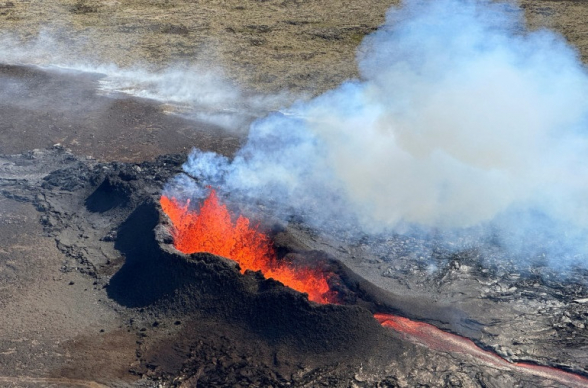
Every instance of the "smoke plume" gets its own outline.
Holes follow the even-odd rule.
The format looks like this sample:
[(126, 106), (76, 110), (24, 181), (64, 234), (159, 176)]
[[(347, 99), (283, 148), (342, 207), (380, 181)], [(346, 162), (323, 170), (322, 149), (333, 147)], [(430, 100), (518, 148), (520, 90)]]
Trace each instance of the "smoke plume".
[[(194, 150), (184, 168), (189, 175), (231, 193), (272, 204), (282, 216), (298, 215), (316, 227), (336, 228), (353, 226), (365, 232), (396, 231), (409, 227), (453, 233), (483, 233), (518, 253), (575, 259), (586, 253), (586, 233), (588, 226), (588, 135), (586, 125), (588, 110), (588, 76), (575, 50), (560, 36), (548, 30), (526, 31), (522, 12), (510, 4), (479, 0), (405, 0), (401, 7), (389, 10), (384, 26), (363, 41), (357, 55), (360, 77), (311, 100), (299, 103), (252, 123), (247, 143), (233, 159)], [(170, 184), (170, 190), (183, 186), (177, 181)]]

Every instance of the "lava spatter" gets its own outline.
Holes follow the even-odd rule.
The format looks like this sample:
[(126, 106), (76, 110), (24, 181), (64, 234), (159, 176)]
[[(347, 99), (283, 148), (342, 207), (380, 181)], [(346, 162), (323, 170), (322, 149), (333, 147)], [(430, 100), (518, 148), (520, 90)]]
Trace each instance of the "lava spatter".
[(182, 204), (175, 198), (163, 195), (160, 200), (163, 211), (167, 214), (173, 225), (172, 235), (174, 239), (174, 246), (180, 251), (187, 254), (199, 252), (207, 252), (228, 258), (237, 262), (243, 273), (247, 270), (260, 271), (268, 278), (272, 278), (297, 291), (308, 294), (309, 300), (319, 303), (335, 303), (335, 294), (329, 290), (328, 275), (316, 269), (298, 267), (278, 260), (270, 240), (266, 235), (250, 224), (249, 220), (241, 214), (234, 222), (226, 206), (220, 203), (215, 190), (211, 190), (210, 194), (197, 211), (189, 209), (189, 201)]

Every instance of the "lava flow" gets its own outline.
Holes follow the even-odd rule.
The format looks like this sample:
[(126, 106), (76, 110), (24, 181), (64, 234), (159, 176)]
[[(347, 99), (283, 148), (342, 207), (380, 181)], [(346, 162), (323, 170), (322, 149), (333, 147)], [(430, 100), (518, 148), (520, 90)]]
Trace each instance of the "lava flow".
[(171, 220), (173, 225), (172, 233), (176, 249), (187, 254), (199, 252), (207, 252), (236, 261), (244, 274), (245, 270), (260, 271), (268, 278), (272, 278), (297, 291), (308, 294), (309, 300), (319, 303), (335, 303), (335, 294), (331, 292), (327, 281), (329, 277), (320, 271), (308, 268), (296, 267), (286, 262), (277, 260), (272, 244), (267, 236), (251, 226), (247, 218), (240, 216), (233, 222), (230, 214), (225, 205), (221, 204), (215, 191), (211, 190), (209, 197), (205, 200), (198, 211), (189, 210), (189, 201), (182, 205), (175, 197), (162, 196), (160, 202), (163, 210)]
[(451, 353), (458, 353), (471, 356), (485, 364), (492, 367), (512, 370), (562, 383), (570, 387), (588, 387), (588, 379), (584, 377), (555, 368), (519, 362), (512, 363), (491, 352), (482, 349), (469, 339), (443, 331), (432, 325), (389, 314), (375, 314), (375, 318), (379, 321), (382, 326), (390, 328), (400, 333), (407, 339), (413, 342), (419, 343), (435, 350)]

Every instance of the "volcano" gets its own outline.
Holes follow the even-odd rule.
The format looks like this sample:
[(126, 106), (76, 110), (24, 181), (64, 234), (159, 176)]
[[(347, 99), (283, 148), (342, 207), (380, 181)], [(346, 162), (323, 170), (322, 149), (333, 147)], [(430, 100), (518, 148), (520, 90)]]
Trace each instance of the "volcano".
[[(473, 249), (455, 253), (435, 247), (436, 272), (424, 265), (417, 254), (432, 242), (401, 236), (358, 240), (318, 234), (305, 224), (294, 220), (285, 224), (260, 207), (253, 222), (240, 215), (239, 202), (206, 187), (210, 197), (191, 202), (161, 196), (164, 185), (181, 171), (184, 156), (161, 156), (156, 161), (139, 163), (104, 162), (78, 157), (58, 146), (49, 150), (2, 156), (0, 183), (4, 200), (39, 213), (43, 235), (57, 245), (63, 287), (96, 293), (102, 315), (115, 310), (117, 326), (107, 327), (97, 340), (81, 339), (63, 345), (75, 358), (39, 377), (38, 383), (103, 381), (104, 371), (131, 384), (135, 380), (175, 386), (225, 386), (229, 385), (298, 386), (323, 383), (333, 386), (412, 386), (423, 383), (439, 386), (471, 385), (506, 386), (584, 386), (586, 337), (581, 324), (585, 321), (583, 281), (588, 275), (581, 271), (561, 279), (544, 267), (521, 273), (501, 259), (494, 262)], [(93, 369), (85, 366), (87, 347), (107, 357), (110, 366)], [(319, 288), (302, 288), (271, 272), (277, 269), (299, 279), (311, 279)], [(121, 370), (111, 368), (117, 365), (122, 349), (132, 349)], [(211, 236), (220, 241), (220, 251), (208, 244)], [(259, 262), (242, 259), (244, 248)], [(396, 252), (393, 262), (381, 252)], [(1, 356), (11, 361), (11, 352)]]
[[(128, 334), (136, 338), (136, 361), (130, 371), (144, 380), (163, 382), (171, 386), (252, 384), (280, 386), (325, 383), (334, 386), (347, 386), (351, 381), (360, 386), (401, 386), (433, 381), (436, 386), (464, 384), (505, 386), (512, 383), (530, 386), (584, 386), (583, 367), (575, 349), (582, 349), (582, 332), (574, 328), (585, 302), (576, 296), (577, 284), (540, 277), (521, 277), (518, 282), (520, 292), (505, 291), (480, 299), (484, 310), (465, 309), (427, 297), (423, 286), (432, 281), (444, 296), (465, 302), (471, 278), (490, 283), (500, 275), (482, 266), (469, 251), (447, 258), (447, 272), (440, 278), (423, 279), (420, 269), (406, 265), (396, 270), (421, 292), (391, 293), (360, 274), (376, 267), (388, 274), (384, 260), (369, 259), (371, 249), (317, 236), (303, 225), (259, 224), (249, 223), (254, 242), (262, 242), (264, 259), (287, 263), (289, 269), (307, 271), (311, 262), (313, 273), (324, 274), (337, 304), (313, 299), (312, 293), (299, 291), (261, 269), (248, 269), (234, 259), (203, 252), (183, 253), (175, 247), (177, 216), (168, 217), (170, 203), (160, 206), (160, 191), (167, 180), (179, 171), (183, 157), (164, 156), (154, 162), (138, 164), (108, 163), (79, 159), (59, 148), (30, 155), (3, 156), (4, 197), (34, 205), (41, 212), (45, 233), (54, 237), (67, 260), (63, 264), (62, 273), (78, 273), (94, 282), (94, 289), (105, 289), (110, 305), (126, 318)], [(518, 328), (519, 319), (513, 308), (522, 299), (551, 306), (523, 324), (532, 330), (521, 333)], [(184, 225), (194, 224), (193, 216), (206, 214), (204, 206), (175, 202), (174, 208), (184, 211), (190, 222), (183, 218)], [(41, 167), (47, 171), (13, 184), (12, 177)], [(204, 203), (216, 211), (236, 207), (223, 205), (217, 194)], [(573, 323), (553, 321), (555, 307)], [(56, 372), (76, 380), (82, 376), (68, 368)], [(547, 330), (555, 330), (560, 336), (535, 338)], [(226, 225), (235, 227), (239, 217), (230, 213)], [(569, 299), (558, 307), (548, 300), (556, 297)], [(360, 249), (371, 262), (356, 263)], [(400, 241), (404, 244), (418, 245), (418, 241)]]
[[(10, 47), (4, 58), (18, 64), (0, 65), (0, 215), (0, 385), (38, 387), (588, 387), (588, 269), (571, 261), (563, 272), (550, 258), (576, 257), (564, 249), (583, 236), (542, 234), (533, 261), (507, 248), (500, 234), (464, 241), (439, 229), (424, 235), (407, 227), (373, 234), (379, 216), (390, 217), (396, 209), (418, 220), (430, 221), (423, 209), (443, 202), (443, 218), (466, 207), (465, 222), (474, 222), (487, 215), (473, 198), (488, 204), (478, 191), (455, 191), (455, 185), (478, 175), (428, 175), (421, 181), (414, 164), (399, 159), (396, 180), (378, 174), (389, 153), (389, 140), (365, 152), (370, 136), (388, 131), (388, 123), (398, 118), (401, 129), (416, 123), (419, 136), (395, 136), (403, 152), (412, 153), (418, 165), (451, 166), (461, 156), (499, 183), (498, 199), (512, 187), (538, 189), (528, 173), (517, 175), (527, 186), (494, 173), (501, 165), (528, 166), (523, 155), (557, 162), (556, 154), (581, 136), (581, 126), (567, 125), (582, 114), (583, 95), (556, 105), (532, 92), (570, 96), (578, 82), (550, 82), (552, 73), (542, 71), (538, 88), (519, 87), (506, 97), (499, 116), (483, 109), (500, 100), (501, 93), (463, 95), (425, 87), (420, 76), (457, 52), (453, 43), (469, 44), (478, 34), (448, 42), (433, 60), (419, 60), (424, 38), (443, 38), (429, 30), (413, 44), (394, 46), (384, 59), (401, 52), (410, 65), (382, 71), (378, 56), (355, 69), (352, 58), (360, 39), (379, 25), (389, 4), (373, 2), (360, 9), (350, 3), (274, 2), (209, 4), (196, 12), (193, 2), (37, 4), (16, 1), (0, 5), (0, 19), (29, 37), (35, 22), (56, 11), (76, 28), (74, 40), (60, 24), (58, 43), (68, 55), (85, 38), (118, 54), (104, 57), (128, 66), (128, 55), (165, 68), (168, 54), (180, 63), (212, 42), (231, 41), (221, 53), (230, 64), (232, 80), (253, 82), (265, 91), (285, 87), (315, 95), (337, 88), (316, 99), (315, 109), (305, 110), (306, 95), (291, 109), (275, 110), (286, 100), (256, 91), (236, 91), (231, 82), (206, 82), (210, 74), (171, 70), (158, 73), (114, 66), (20, 66), (36, 48)], [(466, 148), (457, 146), (459, 137), (441, 136), (421, 116), (442, 124), (464, 105), (476, 124), (523, 116), (522, 127), (566, 128), (566, 140), (543, 150), (541, 141), (527, 141), (517, 152), (500, 138), (496, 154), (484, 153), (488, 132), (476, 132)], [(476, 75), (505, 73), (481, 85), (493, 92), (496, 85), (518, 86), (511, 64), (553, 64), (561, 70), (578, 55), (567, 49), (562, 58), (559, 38), (552, 38), (549, 52), (531, 50), (488, 56), (506, 62), (460, 78), (459, 66), (429, 77), (445, 86), (467, 86)], [(568, 180), (584, 167), (576, 147), (562, 163), (538, 163), (552, 180), (538, 190), (548, 198), (573, 199), (565, 208), (575, 215), (578, 196), (557, 197), (558, 192), (581, 187), (583, 180)], [(579, 2), (522, 1), (532, 26), (586, 14)], [(391, 99), (380, 99), (382, 90), (402, 90), (407, 84), (424, 94), (402, 94), (393, 115), (387, 115)], [(389, 199), (390, 188), (402, 191), (411, 206), (376, 207)], [(34, 63), (51, 64), (62, 51), (44, 48)], [(363, 213), (371, 223), (363, 230), (343, 216)], [(431, 131), (442, 152), (418, 147)], [(483, 54), (491, 52), (499, 38), (473, 45)], [(356, 177), (366, 185), (351, 185), (351, 203), (342, 189)], [(431, 104), (421, 113), (409, 109), (413, 100)], [(249, 132), (231, 125), (257, 119)], [(326, 174), (319, 168), (332, 161), (338, 168)], [(582, 69), (557, 73), (581, 79)], [(360, 48), (359, 57), (376, 40), (377, 33)], [(441, 192), (421, 182), (442, 182)], [(389, 79), (399, 81), (394, 88), (380, 88)], [(323, 144), (343, 145), (335, 153)], [(161, 93), (176, 99), (162, 104)], [(513, 127), (495, 126), (508, 135)], [(526, 71), (525, 82), (538, 73)], [(505, 28), (475, 30), (492, 33)], [(363, 208), (361, 198), (374, 205)]]
[[(157, 381), (172, 386), (218, 385), (301, 386), (320, 383), (346, 387), (351, 381), (360, 386), (399, 386), (432, 382), (437, 386), (474, 385), (585, 386), (581, 351), (584, 337), (579, 326), (585, 301), (578, 297), (579, 286), (569, 280), (520, 274), (518, 278), (500, 268), (484, 266), (471, 251), (438, 258), (447, 265), (442, 275), (424, 277), (417, 258), (405, 257), (394, 271), (405, 280), (405, 292), (391, 292), (382, 288), (370, 273), (376, 269), (384, 281), (394, 281), (384, 258), (375, 259), (373, 253), (382, 241), (349, 245), (335, 237), (318, 236), (303, 224), (280, 225), (279, 220), (247, 223), (254, 241), (261, 245), (264, 258), (288, 264), (284, 268), (308, 270), (324, 275), (337, 304), (314, 299), (311, 292), (300, 291), (256, 267), (248, 269), (233, 258), (203, 252), (183, 253), (173, 245), (179, 234), (173, 221), (195, 226), (193, 217), (205, 215), (207, 208), (171, 200), (161, 207), (159, 194), (168, 179), (179, 172), (183, 157), (166, 156), (142, 164), (101, 163), (91, 159), (80, 159), (61, 149), (3, 157), (3, 193), (7, 200), (32, 205), (40, 212), (44, 233), (54, 238), (65, 259), (62, 274), (78, 274), (94, 283), (93, 289), (106, 291), (105, 308), (113, 308), (125, 318), (127, 334), (136, 338), (136, 359), (130, 371), (144, 381)], [(483, 298), (477, 297), (474, 309), (468, 301), (471, 281), (500, 285)], [(215, 226), (224, 219), (231, 228), (245, 223), (234, 214), (213, 218)], [(520, 307), (522, 302), (535, 306), (535, 315), (521, 322)], [(218, 195), (211, 196), (207, 205), (218, 211), (236, 207), (223, 205)], [(397, 238), (395, 244), (414, 250), (421, 242)], [(82, 376), (67, 367), (55, 372), (76, 381)], [(170, 203), (187, 217), (168, 216)], [(506, 279), (517, 284), (517, 292), (502, 286)], [(427, 288), (434, 286), (438, 293), (427, 296)], [(16, 185), (13, 176), (26, 176)], [(412, 321), (415, 329), (401, 329)], [(556, 335), (545, 336), (551, 329)]]

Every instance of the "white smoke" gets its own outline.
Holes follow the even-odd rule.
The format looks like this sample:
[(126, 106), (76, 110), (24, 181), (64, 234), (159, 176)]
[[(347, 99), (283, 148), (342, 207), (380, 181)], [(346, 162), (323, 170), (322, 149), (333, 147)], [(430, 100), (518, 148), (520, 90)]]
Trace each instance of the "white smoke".
[(106, 76), (99, 81), (102, 90), (108, 93), (122, 93), (163, 102), (172, 106), (175, 112), (223, 127), (230, 130), (245, 132), (252, 121), (282, 106), (293, 99), (287, 92), (281, 94), (265, 95), (245, 91), (235, 83), (231, 82), (219, 66), (202, 63), (196, 63), (188, 66), (176, 66), (157, 71), (148, 70), (140, 68), (122, 69), (114, 65), (83, 65), (77, 64), (69, 65), (68, 68), (89, 72), (101, 73)]
[(385, 25), (365, 39), (357, 52), (360, 77), (316, 98), (254, 122), (247, 143), (232, 161), (195, 151), (184, 168), (189, 174), (228, 191), (279, 204), (281, 213), (302, 215), (315, 226), (330, 226), (353, 219), (366, 231), (385, 230), (408, 225), (452, 231), (476, 228), (490, 230), (511, 247), (534, 254), (556, 247), (558, 255), (586, 253), (585, 235), (588, 230), (588, 76), (576, 52), (561, 36), (546, 30), (526, 32), (521, 11), (509, 4), (480, 0), (405, 0), (401, 7), (389, 10)]
[(269, 112), (291, 103), (294, 97), (286, 92), (268, 95), (245, 90), (228, 78), (218, 63), (211, 63), (196, 57), (191, 62), (173, 65), (160, 69), (154, 69), (153, 66), (139, 65), (122, 68), (112, 63), (103, 63), (91, 56), (92, 48), (91, 39), (80, 39), (74, 42), (68, 41), (67, 36), (75, 35), (74, 31), (61, 31), (43, 30), (36, 38), (26, 41), (9, 34), (0, 36), (1, 63), (15, 65), (32, 65), (59, 71), (72, 71), (98, 74), (103, 76), (98, 82), (99, 91), (105, 94), (124, 94), (154, 100), (168, 105), (170, 111), (220, 126), (226, 129), (238, 132), (245, 132), (252, 121), (265, 115)]

